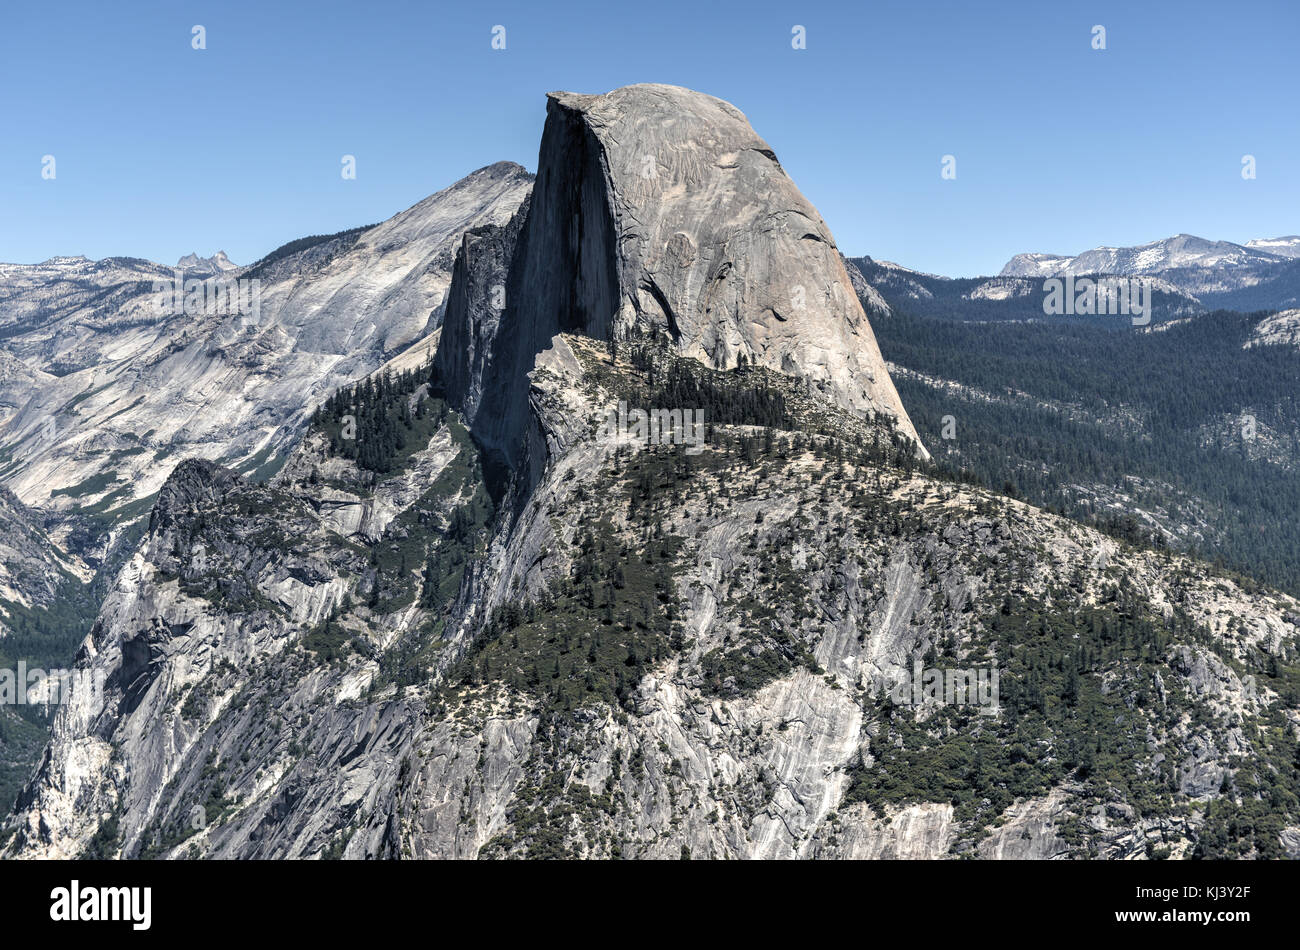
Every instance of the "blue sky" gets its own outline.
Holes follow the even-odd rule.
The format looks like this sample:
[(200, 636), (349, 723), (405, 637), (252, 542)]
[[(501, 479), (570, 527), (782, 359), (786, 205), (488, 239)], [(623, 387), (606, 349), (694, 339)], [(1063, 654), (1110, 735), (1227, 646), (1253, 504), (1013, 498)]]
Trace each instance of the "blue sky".
[[(172, 264), (183, 253), (223, 250), (246, 264), (287, 240), (383, 220), (482, 165), (509, 158), (534, 170), (547, 90), (596, 92), (647, 80), (684, 85), (727, 99), (743, 110), (832, 228), (841, 249), (948, 275), (990, 274), (1019, 251), (1077, 252), (1100, 244), (1131, 245), (1181, 232), (1238, 241), (1300, 232), (1300, 129), (1295, 51), (1300, 45), (1300, 2), (997, 3), (531, 2), (211, 2), (6, 4), (0, 16), (0, 261), (30, 263), (60, 254), (140, 256)], [(342, 155), (356, 155), (357, 179), (340, 177)], [(207, 50), (190, 48), (194, 24), (206, 27)], [(1091, 49), (1091, 28), (1107, 29), (1107, 50)], [(939, 176), (945, 154), (956, 156), (956, 180)], [(492, 50), (492, 27), (506, 26), (506, 50)], [(1256, 156), (1257, 179), (1240, 176), (1245, 153)], [(807, 49), (790, 48), (795, 24), (806, 27)], [(56, 179), (40, 177), (44, 155), (56, 157)]]

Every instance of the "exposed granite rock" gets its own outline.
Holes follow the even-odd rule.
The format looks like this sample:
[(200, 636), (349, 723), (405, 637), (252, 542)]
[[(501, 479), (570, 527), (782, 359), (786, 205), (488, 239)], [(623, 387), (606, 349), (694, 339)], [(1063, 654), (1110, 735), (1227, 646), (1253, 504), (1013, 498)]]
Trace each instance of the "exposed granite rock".
[[(728, 102), (672, 85), (633, 85), (599, 96), (558, 92), (549, 96), (537, 178), (526, 216), (499, 234), (475, 236), (463, 248), (466, 304), (455, 303), (440, 362), (458, 390), (467, 386), (466, 408), (479, 409), (472, 379), (483, 376), (481, 335), (499, 325), (490, 358), (492, 385), (483, 396), (481, 412), (471, 412), (477, 438), (517, 465), (530, 422), (522, 412), (533, 360), (559, 332), (579, 332), (604, 341), (661, 333), (677, 352), (718, 368), (732, 368), (742, 360), (810, 381), (816, 391), (835, 404), (858, 413), (877, 412), (896, 419), (901, 431), (920, 444), (889, 378), (857, 292), (825, 222), (785, 173), (770, 148)], [(505, 285), (504, 315), (485, 297)]]
[[(458, 407), (483, 444), (500, 445), (502, 432), (519, 430), (518, 407), (504, 405), (506, 394), (515, 394), (492, 377), (511, 370), (503, 356), (515, 342), (516, 321), (507, 321), (510, 328), (504, 335), (499, 331), (512, 300), (509, 291), (527, 293), (516, 283), (510, 287), (510, 274), (521, 231), (528, 216), (530, 202), (527, 198), (505, 226), (487, 226), (466, 232), (457, 255), (435, 364), (450, 401)], [(481, 414), (479, 408), (486, 394), (496, 394), (491, 412)]]
[[(141, 551), (122, 573), (79, 662), (109, 676), (104, 708), (75, 702), (61, 711), (46, 761), (12, 825), (11, 854), (63, 856), (85, 852), (108, 816), (118, 821), (111, 853), (243, 857), (633, 856), (638, 857), (1144, 857), (1154, 848), (1190, 854), (1204, 821), (1196, 809), (1143, 814), (1121, 795), (1075, 780), (1011, 803), (987, 827), (941, 799), (884, 803), (861, 797), (859, 780), (879, 769), (896, 741), (883, 736), (894, 714), (866, 689), (874, 678), (901, 671), (949, 638), (977, 657), (986, 619), (1009, 592), (1076, 589), (1082, 603), (1102, 603), (1117, 576), (1157, 615), (1176, 608), (1201, 618), (1199, 638), (1172, 644), (1147, 704), (1193, 703), (1201, 719), (1160, 714), (1147, 721), (1149, 749), (1128, 767), (1172, 776), (1171, 793), (1191, 806), (1258, 750), (1247, 724), (1276, 711), (1281, 700), (1262, 684), (1253, 689), (1221, 657), (1284, 655), (1296, 645), (1295, 601), (1275, 594), (1250, 594), (1183, 558), (1145, 556), (1077, 524), (980, 491), (884, 468), (857, 467), (841, 480), (798, 449), (764, 475), (717, 447), (708, 448), (661, 517), (664, 534), (681, 540), (673, 568), (681, 639), (634, 684), (623, 708), (590, 701), (564, 714), (529, 691), (500, 683), (460, 686), (475, 650), (510, 637), (488, 627), (499, 608), (548, 596), (575, 568), (582, 528), (607, 518), (615, 543), (638, 544), (634, 466), (667, 450), (594, 438), (592, 424), (631, 371), (588, 338), (557, 337), (532, 374), (531, 403), (549, 463), (523, 505), (502, 512), (482, 558), (466, 572), (459, 598), (442, 614), (414, 604), (384, 610), (363, 606), (372, 583), (361, 519), (341, 518), (321, 486), (347, 485), (363, 508), (382, 492), (392, 511), (409, 511), (404, 471), (370, 480), (309, 437), (272, 486), (257, 487), (207, 462), (182, 465), (162, 492)], [(761, 654), (757, 602), (802, 646), (751, 687), (705, 673), (710, 658), (737, 648)], [(325, 663), (310, 645), (324, 618), (342, 608), (341, 627), (369, 646)], [(425, 677), (403, 686), (383, 675), (405, 642), (429, 652)], [(443, 428), (407, 464), (433, 483), (461, 456), (443, 451)], [(912, 519), (898, 535), (861, 515), (854, 490), (880, 482), (884, 520)], [(416, 520), (389, 517), (377, 549), (409, 537)], [(1122, 699), (1141, 684), (1116, 666), (1106, 686)]]
[(599, 96), (551, 93), (539, 167), (536, 202), (565, 212), (539, 216), (529, 241), (540, 231), (562, 245), (577, 239), (561, 257), (577, 264), (567, 285), (542, 289), (538, 296), (539, 328), (582, 329), (598, 338), (635, 325), (666, 330), (680, 353), (720, 368), (732, 368), (741, 354), (754, 362), (810, 379), (848, 408), (886, 412), (912, 432), (828, 228), (739, 110), (724, 101), (679, 87), (637, 84)]

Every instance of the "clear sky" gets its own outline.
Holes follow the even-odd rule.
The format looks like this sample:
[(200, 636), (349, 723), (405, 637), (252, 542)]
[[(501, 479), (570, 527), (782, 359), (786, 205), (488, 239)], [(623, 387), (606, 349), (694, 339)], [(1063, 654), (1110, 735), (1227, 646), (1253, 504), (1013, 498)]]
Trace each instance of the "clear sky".
[[(1131, 245), (1183, 232), (1236, 241), (1300, 233), (1300, 1), (1236, 2), (782, 2), (492, 2), (335, 1), (6, 2), (0, 15), (0, 261), (30, 263), (56, 255), (140, 256), (170, 264), (190, 250), (205, 256), (221, 248), (242, 265), (293, 238), (381, 221), (483, 165), (508, 158), (535, 170), (547, 90), (601, 92), (634, 82), (670, 82), (718, 95), (742, 109), (831, 227), (841, 249), (948, 275), (988, 274), (1020, 250), (1072, 253), (1102, 244)], [(1242, 155), (1256, 156), (1257, 179), (1242, 180)], [(1107, 50), (1092, 50), (1092, 26), (1105, 25)], [(955, 155), (956, 179), (940, 178), (942, 156)], [(340, 176), (344, 154), (356, 156), (356, 180)], [(206, 27), (206, 50), (191, 48), (195, 24)], [(793, 26), (806, 30), (806, 49), (792, 49)], [(55, 179), (41, 178), (45, 155), (55, 156)], [(491, 48), (496, 25), (505, 26), (505, 50)]]

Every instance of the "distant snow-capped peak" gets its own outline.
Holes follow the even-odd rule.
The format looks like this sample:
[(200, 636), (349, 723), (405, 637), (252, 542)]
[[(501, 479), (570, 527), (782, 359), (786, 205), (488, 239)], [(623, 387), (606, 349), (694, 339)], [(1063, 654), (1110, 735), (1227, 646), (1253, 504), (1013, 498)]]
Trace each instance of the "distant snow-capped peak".
[(1254, 248), (1270, 253), (1290, 258), (1300, 257), (1300, 236), (1291, 236), (1268, 239), (1254, 239), (1247, 242), (1246, 247)]
[[(1039, 277), (1104, 273), (1129, 276), (1152, 275), (1166, 270), (1186, 268), (1212, 268), (1275, 263), (1285, 257), (1300, 256), (1300, 238), (1282, 238), (1243, 245), (1225, 241), (1214, 241), (1187, 233), (1132, 247), (1098, 247), (1074, 256), (1043, 254), (1017, 254), (1001, 270), (1000, 276), (1024, 276)], [(1286, 242), (1295, 242), (1293, 253), (1284, 253), (1280, 248), (1293, 246)]]

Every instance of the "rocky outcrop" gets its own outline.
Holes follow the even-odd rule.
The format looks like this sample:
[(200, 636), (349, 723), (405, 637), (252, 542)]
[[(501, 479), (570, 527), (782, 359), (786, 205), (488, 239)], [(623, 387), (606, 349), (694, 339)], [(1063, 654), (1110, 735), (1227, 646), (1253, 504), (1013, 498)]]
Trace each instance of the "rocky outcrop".
[[(504, 386), (492, 378), (505, 370), (511, 347), (516, 345), (517, 317), (506, 320), (510, 329), (503, 333), (502, 326), (512, 299), (508, 286), (521, 230), (528, 216), (530, 201), (526, 200), (506, 226), (487, 226), (465, 232), (457, 256), (435, 363), (444, 390), (485, 444), (501, 444), (504, 431), (518, 431), (519, 422), (510, 423), (510, 417), (519, 415), (516, 407), (504, 405), (503, 394), (517, 395), (517, 388)], [(480, 413), (481, 404), (488, 393), (496, 397), (491, 413)], [(521, 293), (527, 293), (516, 283), (513, 289)]]
[[(516, 463), (529, 424), (525, 414), (528, 372), (558, 332), (579, 332), (600, 340), (620, 340), (644, 334), (660, 334), (678, 353), (719, 369), (756, 363), (805, 380), (830, 402), (860, 414), (880, 412), (916, 442), (915, 432), (889, 378), (855, 287), (826, 225), (737, 108), (710, 96), (669, 85), (635, 85), (597, 96), (558, 92), (549, 96), (534, 193), (522, 222), (492, 237), (476, 237), (464, 246), (465, 295), (484, 312), (474, 317), (472, 302), (450, 313), (439, 363), (457, 388), (482, 371), (453, 364), (484, 359), (475, 335), (499, 325), (490, 357), (492, 384), (479, 400), (472, 384), (462, 405), (471, 410), (480, 441)], [(483, 297), (504, 287), (504, 314)]]
[(1246, 348), (1258, 346), (1285, 345), (1300, 347), (1300, 309), (1291, 309), (1281, 311), (1263, 319), (1256, 326), (1249, 339), (1242, 345)]
[(238, 265), (231, 262), (223, 250), (219, 250), (210, 257), (204, 258), (193, 252), (180, 258), (175, 267), (181, 270), (189, 277), (203, 277), (218, 276), (239, 269)]
[[(329, 453), (318, 436), (305, 441), (274, 485), (258, 486), (207, 460), (190, 460), (179, 465), (159, 494), (141, 548), (120, 573), (78, 658), (78, 667), (102, 678), (104, 691), (79, 690), (60, 708), (40, 776), (18, 803), (28, 820), (18, 829), (21, 840), (48, 858), (84, 854), (105, 820), (121, 829), (102, 854), (137, 856), (179, 851), (179, 845), (251, 855), (298, 854), (321, 836), (344, 830), (354, 816), (378, 814), (374, 836), (357, 836), (355, 848), (381, 854), (404, 752), (418, 736), (419, 708), (390, 692), (379, 706), (357, 698), (387, 674), (368, 658), (336, 675), (322, 655), (332, 648), (362, 660), (344, 641), (372, 644), (363, 651), (390, 647), (429, 615), (406, 602), (384, 611), (380, 594), (405, 595), (413, 580), (406, 564), (370, 558), (360, 542), (371, 541), (377, 552), (408, 542), (420, 524), (441, 537), (455, 506), (474, 497), (447, 469), (468, 446), (463, 429), (454, 450), (448, 452), (449, 428), (440, 425), (399, 476), (380, 480)], [(234, 755), (248, 771), (214, 783), (213, 763)], [(319, 732), (314, 740), (296, 730), (310, 721)], [(239, 832), (227, 822), (238, 800)], [(210, 839), (207, 822), (228, 827)], [(414, 479), (418, 492), (401, 490)]]

